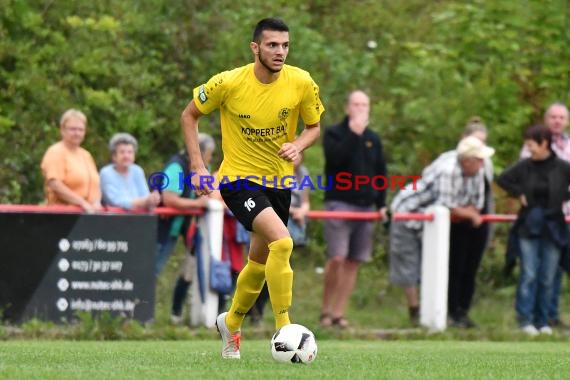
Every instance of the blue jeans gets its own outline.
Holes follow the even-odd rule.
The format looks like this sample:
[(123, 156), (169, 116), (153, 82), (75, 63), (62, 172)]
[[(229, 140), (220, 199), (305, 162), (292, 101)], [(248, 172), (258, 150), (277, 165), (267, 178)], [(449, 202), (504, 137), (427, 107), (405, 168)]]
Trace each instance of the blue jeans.
[(155, 264), (155, 275), (158, 276), (161, 272), (166, 264), (177, 242), (178, 236), (173, 237), (169, 237), (167, 241), (163, 243), (157, 243), (157, 250)]
[(549, 320), (548, 315), (551, 302), (555, 275), (558, 268), (561, 251), (553, 242), (545, 238), (530, 239), (520, 237), (521, 258), (521, 269), (516, 297), (516, 309), (518, 321), (521, 327), (531, 324), (538, 329), (547, 325)]
[(548, 316), (550, 321), (555, 321), (560, 319), (559, 312), (559, 304), (561, 292), (563, 272), (562, 268), (559, 266), (557, 270), (555, 275), (552, 294), (550, 303)]
[[(559, 305), (561, 292), (563, 273), (562, 267), (558, 267), (554, 281), (554, 286), (552, 295), (551, 302), (549, 309), (549, 320), (552, 321), (560, 320), (559, 309)], [(570, 225), (567, 226), (570, 233)]]

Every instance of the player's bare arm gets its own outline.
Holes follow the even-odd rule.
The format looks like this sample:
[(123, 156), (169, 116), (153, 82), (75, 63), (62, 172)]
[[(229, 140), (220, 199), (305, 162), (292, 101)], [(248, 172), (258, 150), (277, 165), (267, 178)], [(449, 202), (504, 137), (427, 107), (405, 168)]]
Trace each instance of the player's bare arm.
[(208, 186), (207, 182), (200, 179), (212, 177), (206, 168), (203, 161), (198, 142), (198, 120), (203, 114), (199, 111), (194, 102), (194, 100), (191, 100), (183, 112), (181, 118), (181, 123), (184, 135), (185, 144), (188, 152), (190, 163), (190, 171), (196, 173), (191, 179), (192, 185), (198, 190), (195, 190), (197, 195), (205, 195), (213, 191), (213, 186)]

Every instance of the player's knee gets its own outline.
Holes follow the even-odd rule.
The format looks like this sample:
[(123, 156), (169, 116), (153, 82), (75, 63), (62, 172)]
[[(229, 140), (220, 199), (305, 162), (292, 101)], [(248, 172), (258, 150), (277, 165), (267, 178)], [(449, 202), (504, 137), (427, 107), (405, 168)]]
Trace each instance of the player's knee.
[(288, 257), (290, 256), (293, 249), (293, 240), (289, 237), (285, 237), (272, 242), (269, 245), (270, 250), (270, 254), (273, 252), (279, 255), (280, 256), (284, 256)]

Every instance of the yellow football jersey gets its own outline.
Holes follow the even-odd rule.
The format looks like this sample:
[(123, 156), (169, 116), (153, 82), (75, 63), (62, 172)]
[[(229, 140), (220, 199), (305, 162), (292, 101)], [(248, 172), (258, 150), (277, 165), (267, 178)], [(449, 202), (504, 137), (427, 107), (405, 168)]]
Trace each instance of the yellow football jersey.
[(308, 72), (292, 66), (284, 65), (277, 80), (270, 84), (264, 84), (258, 81), (254, 74), (253, 63), (214, 76), (206, 83), (194, 89), (194, 101), (199, 111), (206, 115), (219, 107), (221, 116), (222, 148), (224, 156), (219, 172), (219, 179), (224, 183), (246, 178), (254, 182), (268, 187), (279, 188), (287, 187), (289, 182), (282, 183), (282, 177), (293, 175), (293, 164), (279, 157), (278, 152), (283, 143), (295, 140), (299, 116), (303, 119), (304, 125), (312, 125), (320, 121), (320, 116), (324, 110), (319, 95), (319, 88)]

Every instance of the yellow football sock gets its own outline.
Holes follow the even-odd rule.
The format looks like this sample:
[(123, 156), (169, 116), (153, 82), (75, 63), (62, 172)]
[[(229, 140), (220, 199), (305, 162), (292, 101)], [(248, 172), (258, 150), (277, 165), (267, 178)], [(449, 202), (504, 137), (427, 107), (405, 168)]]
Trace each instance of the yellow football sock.
[(293, 242), (291, 238), (287, 237), (275, 241), (269, 244), (269, 253), (265, 268), (265, 274), (271, 303), (275, 320), (276, 330), (285, 325), (290, 324), (288, 310), (292, 302), (293, 273), (289, 260), (293, 249)]
[(230, 332), (234, 332), (239, 330), (247, 313), (254, 304), (265, 282), (265, 265), (253, 261), (250, 258), (238, 276), (235, 293), (229, 310), (226, 316), (226, 324)]

